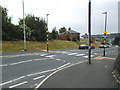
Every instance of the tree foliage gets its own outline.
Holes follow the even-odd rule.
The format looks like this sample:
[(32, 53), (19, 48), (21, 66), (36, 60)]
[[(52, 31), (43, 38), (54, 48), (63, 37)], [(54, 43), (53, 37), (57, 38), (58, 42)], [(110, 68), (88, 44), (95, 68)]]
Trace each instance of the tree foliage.
[(64, 33), (65, 34), (67, 29), (64, 27), (63, 27), (59, 29), (59, 33), (62, 34)]
[(58, 34), (58, 30), (57, 32), (56, 28), (57, 27), (53, 28), (51, 35), (52, 39), (57, 39)]
[(19, 39), (20, 33), (19, 34), (20, 30), (19, 32), (18, 27), (11, 23), (12, 18), (8, 16), (8, 12), (7, 8), (4, 8), (0, 6), (2, 9), (2, 40), (10, 41)]
[[(36, 17), (33, 15), (28, 14), (25, 18), (26, 29), (26, 33), (28, 37), (28, 40), (37, 41), (45, 41), (46, 39), (46, 24), (45, 20), (38, 17)], [(23, 24), (23, 19), (20, 19), (19, 24), (19, 25)]]

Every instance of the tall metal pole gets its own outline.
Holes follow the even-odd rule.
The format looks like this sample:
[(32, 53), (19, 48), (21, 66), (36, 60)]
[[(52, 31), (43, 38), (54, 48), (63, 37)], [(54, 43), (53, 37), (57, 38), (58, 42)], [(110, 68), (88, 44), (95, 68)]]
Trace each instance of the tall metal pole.
[(88, 34), (89, 32), (88, 41), (88, 48), (89, 56), (88, 54), (89, 64), (91, 64), (91, 47), (90, 49), (91, 43), (91, 0), (89, 0), (89, 7), (88, 11), (89, 9), (88, 14)]
[(24, 51), (26, 51), (26, 42), (25, 29), (25, 24), (24, 11), (24, 0), (23, 1), (23, 22), (24, 34)]
[[(106, 32), (107, 22), (107, 12), (102, 13), (105, 14), (105, 30)], [(105, 36), (104, 39), (104, 43), (105, 45), (106, 38), (106, 33), (103, 35)], [(103, 56), (105, 56), (105, 47), (104, 45), (104, 49)]]
[(47, 14), (47, 52), (49, 52), (48, 43), (48, 15), (50, 14)]

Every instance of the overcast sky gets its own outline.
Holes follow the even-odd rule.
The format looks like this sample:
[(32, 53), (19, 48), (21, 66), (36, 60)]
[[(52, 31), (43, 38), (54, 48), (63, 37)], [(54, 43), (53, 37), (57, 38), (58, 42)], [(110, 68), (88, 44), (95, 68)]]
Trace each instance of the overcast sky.
[[(41, 17), (46, 19), (46, 14), (50, 14), (48, 17), (49, 23), (48, 21), (49, 27), (49, 31), (53, 31), (51, 30), (55, 27), (58, 29), (64, 26), (68, 29), (70, 26), (71, 28), (71, 29), (79, 32), (83, 35), (84, 33), (88, 33), (88, 27), (87, 29), (88, 23), (88, 1), (90, 0), (24, 0), (25, 6), (25, 15), (30, 14), (32, 14), (38, 17)], [(102, 13), (105, 11), (109, 12), (108, 13), (108, 18), (107, 29), (108, 33), (118, 32), (118, 1), (120, 0), (91, 0), (92, 2), (92, 34), (99, 34), (103, 33), (104, 29), (104, 16)], [(17, 24), (19, 19), (17, 18), (22, 18), (23, 16), (22, 0), (0, 0), (0, 4), (2, 7), (6, 7), (8, 10), (8, 15), (12, 17), (12, 23)]]

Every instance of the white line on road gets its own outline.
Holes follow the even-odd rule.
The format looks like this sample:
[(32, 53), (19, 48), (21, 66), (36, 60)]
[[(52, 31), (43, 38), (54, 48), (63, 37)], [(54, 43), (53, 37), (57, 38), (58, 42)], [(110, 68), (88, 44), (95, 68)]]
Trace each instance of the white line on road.
[(18, 62), (16, 63), (12, 63), (8, 65), (15, 65), (25, 63), (33, 61), (31, 60), (27, 60), (25, 61)]
[(70, 55), (75, 55), (79, 53), (69, 53), (71, 54), (67, 54)]
[(50, 58), (55, 56), (57, 55), (48, 55), (50, 56), (46, 56), (44, 57), (49, 57)]
[(5, 82), (0, 84), (0, 86), (2, 86), (12, 82), (12, 80)]
[(40, 61), (48, 59), (49, 58), (44, 58), (40, 59), (33, 59), (33, 61)]
[(44, 56), (48, 54), (42, 54), (39, 56)]
[(42, 76), (40, 76), (33, 79), (33, 80), (37, 80), (42, 78), (46, 76), (44, 75)]
[[(88, 58), (88, 56), (83, 56), (84, 58)], [(91, 57), (94, 57), (94, 55), (91, 55)]]
[(61, 59), (56, 59), (57, 61), (61, 61)]
[(21, 79), (25, 78), (25, 76), (21, 76), (21, 77), (8, 81), (0, 84), (0, 86), (1, 86), (11, 83), (15, 81), (17, 81)]
[(79, 55), (74, 55), (77, 56), (82, 56), (86, 54), (77, 54)]
[(52, 70), (48, 70), (44, 71), (31, 74), (27, 75), (28, 77), (31, 76), (32, 76), (45, 73), (55, 71), (57, 69), (50, 69)]
[(58, 69), (60, 69), (70, 64), (70, 62), (68, 63), (63, 65), (57, 68)]
[(4, 67), (9, 65), (6, 64), (2, 64), (4, 65), (0, 65), (0, 67)]
[(79, 62), (75, 64), (72, 64), (66, 67), (59, 69), (55, 71), (49, 75), (44, 79), (36, 86), (34, 90), (37, 90), (39, 87), (40, 89), (40, 87), (45, 81), (56, 73), (67, 68), (77, 65), (81, 63), (83, 63), (87, 61), (86, 59), (85, 61)]
[(27, 83), (29, 82), (25, 81), (24, 82), (14, 85), (13, 85), (8, 88), (13, 88)]
[(11, 81), (15, 81), (25, 78), (25, 76), (22, 76), (13, 80)]

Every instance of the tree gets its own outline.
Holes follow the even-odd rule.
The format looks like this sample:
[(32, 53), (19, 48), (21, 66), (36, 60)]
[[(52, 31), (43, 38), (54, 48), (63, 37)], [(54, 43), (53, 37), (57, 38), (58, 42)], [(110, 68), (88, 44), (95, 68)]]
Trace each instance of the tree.
[[(28, 28), (29, 26), (29, 28), (28, 32), (29, 30), (28, 34), (30, 34), (30, 38), (31, 36), (30, 40), (39, 41), (45, 41), (46, 39), (46, 29), (47, 31), (46, 27), (47, 29), (46, 25), (47, 25), (45, 20), (40, 18), (41, 17), (36, 17), (33, 15), (28, 14), (25, 18), (25, 23)], [(19, 22), (19, 26), (22, 22), (23, 24), (23, 19), (20, 19)]]
[(65, 34), (68, 40), (71, 41), (72, 41), (73, 35), (69, 32), (68, 32)]
[(20, 34), (18, 30), (18, 27), (11, 23), (12, 18), (8, 16), (7, 12), (8, 14), (8, 12), (7, 8), (4, 8), (0, 6), (0, 7), (2, 10), (2, 40), (10, 41), (13, 40), (18, 40), (18, 37)]
[(58, 31), (56, 31), (56, 27), (54, 28), (53, 29), (51, 35), (52, 39), (57, 39), (58, 33)]
[(63, 27), (59, 29), (59, 33), (61, 34), (65, 34), (67, 29), (64, 27)]

